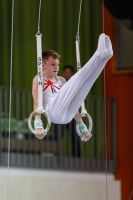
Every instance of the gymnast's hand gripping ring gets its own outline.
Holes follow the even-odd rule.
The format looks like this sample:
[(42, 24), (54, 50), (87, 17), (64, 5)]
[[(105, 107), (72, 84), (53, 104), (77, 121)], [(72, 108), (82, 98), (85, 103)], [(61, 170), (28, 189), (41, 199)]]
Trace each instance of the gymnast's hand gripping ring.
[(39, 108), (31, 113), (28, 119), (28, 125), (31, 132), (35, 134), (35, 131), (32, 126), (32, 119), (35, 114), (44, 114), (42, 115), (46, 116), (47, 120), (47, 126), (44, 130), (44, 131), (46, 135), (49, 130), (51, 126), (51, 121), (48, 113), (41, 107), (39, 107)]
[[(85, 112), (81, 112), (81, 117), (87, 117), (89, 123), (88, 132), (89, 133), (91, 133), (93, 124), (91, 116), (88, 114), (86, 110), (83, 111)], [(86, 139), (79, 129), (79, 125), (80, 124), (76, 123), (76, 130), (78, 135), (82, 138)]]

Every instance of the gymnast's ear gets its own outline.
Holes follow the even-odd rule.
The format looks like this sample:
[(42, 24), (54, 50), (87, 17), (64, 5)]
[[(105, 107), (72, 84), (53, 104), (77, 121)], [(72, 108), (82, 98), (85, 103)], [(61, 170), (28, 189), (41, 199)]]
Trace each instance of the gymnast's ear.
[(45, 63), (46, 62), (42, 61), (42, 69), (45, 69)]

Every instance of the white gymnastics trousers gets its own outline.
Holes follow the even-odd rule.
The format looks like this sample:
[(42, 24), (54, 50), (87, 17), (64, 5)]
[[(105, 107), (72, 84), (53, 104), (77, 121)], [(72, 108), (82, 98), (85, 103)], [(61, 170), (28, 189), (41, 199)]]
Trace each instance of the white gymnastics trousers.
[(74, 75), (66, 82), (52, 100), (52, 101), (48, 103), (45, 110), (47, 111), (50, 116), (51, 120), (53, 123), (64, 124), (69, 123), (74, 117), (91, 88), (95, 81), (98, 77), (105, 66), (107, 62), (113, 55), (112, 46), (109, 37), (104, 34), (101, 34), (98, 41), (98, 47), (96, 51), (89, 61)]

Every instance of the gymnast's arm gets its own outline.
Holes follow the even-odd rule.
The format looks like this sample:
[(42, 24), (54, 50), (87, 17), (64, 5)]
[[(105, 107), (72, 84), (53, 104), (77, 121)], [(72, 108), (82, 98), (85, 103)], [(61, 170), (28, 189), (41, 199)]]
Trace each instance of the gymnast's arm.
[[(33, 102), (33, 108), (35, 111), (38, 107), (38, 75), (36, 75), (33, 80), (32, 86), (32, 90)], [(39, 128), (35, 129), (35, 131), (36, 137), (41, 138), (43, 138), (45, 135), (43, 126), (42, 128)], [(41, 115), (39, 114), (37, 114), (33, 117), (35, 117), (35, 121), (41, 121)]]
[[(38, 107), (38, 75), (36, 75), (33, 80), (32, 85), (32, 89), (33, 103), (33, 108), (35, 111)], [(41, 118), (40, 114), (36, 114), (35, 117), (35, 119), (41, 119)]]
[(80, 114), (79, 111), (78, 111), (75, 116), (74, 118), (79, 125), (81, 125), (83, 122)]

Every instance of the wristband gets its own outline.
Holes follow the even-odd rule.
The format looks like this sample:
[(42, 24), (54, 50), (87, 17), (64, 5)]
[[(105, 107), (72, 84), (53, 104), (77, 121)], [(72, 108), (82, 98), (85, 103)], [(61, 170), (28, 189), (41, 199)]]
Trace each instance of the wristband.
[(81, 124), (79, 127), (80, 132), (81, 131), (85, 129), (86, 128), (84, 124)]
[(41, 128), (43, 128), (43, 124), (41, 120), (40, 121), (36, 121), (35, 119), (34, 124), (34, 129)]

